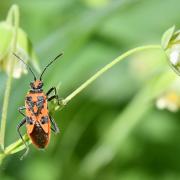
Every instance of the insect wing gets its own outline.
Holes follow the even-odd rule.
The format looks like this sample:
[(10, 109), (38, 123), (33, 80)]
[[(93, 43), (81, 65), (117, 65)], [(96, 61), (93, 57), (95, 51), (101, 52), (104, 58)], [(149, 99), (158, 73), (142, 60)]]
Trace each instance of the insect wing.
[(26, 125), (27, 131), (28, 132), (26, 133), (31, 134), (34, 128), (34, 124), (28, 124)]
[(41, 118), (39, 122), (41, 126), (45, 133), (50, 133), (50, 120), (48, 116), (45, 116), (41, 117)]

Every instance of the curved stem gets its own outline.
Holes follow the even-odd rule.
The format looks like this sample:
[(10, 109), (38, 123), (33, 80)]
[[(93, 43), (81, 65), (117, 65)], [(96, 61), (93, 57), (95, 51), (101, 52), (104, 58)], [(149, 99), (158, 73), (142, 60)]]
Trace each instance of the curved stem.
[[(3, 104), (2, 115), (1, 123), (0, 136), (0, 144), (3, 151), (4, 151), (4, 142), (6, 126), (7, 115), (9, 100), (11, 87), (12, 81), (13, 72), (14, 68), (14, 59), (10, 53), (8, 57), (8, 58), (12, 58), (12, 59), (9, 64), (9, 72), (10, 72), (8, 77), (5, 92)], [(13, 27), (14, 25), (14, 33), (12, 45), (12, 52), (14, 52), (16, 51), (17, 39), (18, 30), (19, 22), (19, 9), (17, 5), (13, 5), (8, 14), (7, 19), (7, 21), (9, 24), (10, 22)]]
[(127, 57), (133, 54), (134, 53), (144, 50), (153, 49), (161, 49), (161, 46), (159, 45), (148, 45), (146, 46), (141, 46), (130, 50), (121, 55), (108, 64), (106, 65), (100, 70), (85, 82), (78, 88), (65, 98), (62, 102), (63, 105), (65, 105), (73, 98), (83, 90), (94, 81), (100, 76), (115, 65), (122, 60)]

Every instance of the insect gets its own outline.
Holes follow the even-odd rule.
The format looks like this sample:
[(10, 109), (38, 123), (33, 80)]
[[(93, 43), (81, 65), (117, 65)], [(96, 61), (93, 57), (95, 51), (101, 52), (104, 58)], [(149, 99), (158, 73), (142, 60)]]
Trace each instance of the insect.
[[(54, 99), (57, 99), (59, 103), (60, 101), (58, 94), (57, 96), (57, 91), (55, 87), (50, 88), (48, 92), (44, 94), (43, 87), (43, 83), (42, 79), (43, 75), (47, 68), (61, 56), (62, 56), (62, 52), (48, 64), (46, 65), (39, 78), (38, 80), (35, 75), (30, 66), (23, 61), (18, 55), (14, 54), (15, 56), (27, 66), (29, 70), (32, 74), (34, 78), (34, 81), (29, 84), (31, 88), (27, 94), (25, 98), (25, 106), (19, 107), (18, 110), (20, 114), (24, 116), (23, 120), (19, 123), (17, 127), (17, 131), (24, 144), (26, 148), (26, 150), (21, 159), (28, 153), (29, 149), (29, 148), (24, 139), (20, 131), (20, 128), (25, 125), (26, 125), (27, 133), (32, 142), (37, 148), (42, 149), (46, 148), (49, 143), (50, 139), (51, 130), (56, 133), (58, 133), (59, 129), (56, 123), (52, 117), (50, 115), (48, 111), (48, 101), (50, 101)], [(23, 112), (25, 109), (25, 113)]]

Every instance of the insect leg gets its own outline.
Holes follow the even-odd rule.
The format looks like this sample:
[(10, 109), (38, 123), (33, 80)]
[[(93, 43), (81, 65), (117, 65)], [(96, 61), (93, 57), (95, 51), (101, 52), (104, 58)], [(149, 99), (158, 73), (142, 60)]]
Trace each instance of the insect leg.
[(26, 109), (26, 107), (24, 106), (18, 108), (19, 113), (23, 115), (25, 117), (27, 116), (21, 111)]
[(55, 87), (52, 87), (52, 89), (51, 87), (47, 93), (46, 92), (47, 96), (53, 91), (54, 91), (55, 95), (57, 95), (57, 91)]
[(26, 118), (25, 118), (18, 124), (17, 129), (17, 131), (20, 137), (26, 148), (26, 150), (24, 154), (22, 155), (20, 159), (22, 160), (23, 158), (24, 157), (28, 154), (29, 148), (24, 139), (23, 138), (22, 133), (21, 135), (20, 129), (26, 122)]
[(59, 133), (59, 129), (56, 123), (52, 117), (50, 115), (50, 121), (52, 126), (51, 130), (56, 134)]
[(58, 105), (59, 105), (63, 104), (61, 103), (62, 99), (58, 97), (60, 96), (57, 95), (57, 91), (55, 87), (53, 87), (47, 92), (47, 96), (53, 91), (54, 91), (54, 95), (50, 97), (48, 97), (48, 101), (50, 101), (54, 99), (56, 99), (58, 101)]
[(58, 99), (60, 98), (56, 95), (54, 95), (50, 97), (49, 96), (48, 101), (50, 101), (54, 99)]

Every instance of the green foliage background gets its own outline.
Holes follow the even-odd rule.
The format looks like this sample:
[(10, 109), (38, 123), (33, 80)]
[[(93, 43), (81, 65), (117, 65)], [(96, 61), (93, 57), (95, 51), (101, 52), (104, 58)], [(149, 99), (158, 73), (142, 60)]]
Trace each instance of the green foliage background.
[[(113, 68), (95, 82), (74, 99), (60, 112), (55, 113), (54, 117), (61, 130), (60, 134), (51, 136), (51, 142), (47, 150), (41, 151), (36, 149), (31, 145), (29, 154), (23, 161), (19, 160), (21, 153), (10, 156), (5, 160), (0, 168), (0, 180), (28, 180), (37, 179), (50, 180), (93, 179), (114, 180), (118, 179), (125, 180), (175, 180), (180, 179), (180, 129), (179, 112), (175, 113), (157, 110), (153, 102), (142, 107), (141, 100), (137, 105), (134, 113), (132, 107), (129, 115), (125, 117), (128, 121), (123, 126), (119, 125), (117, 132), (112, 133), (108, 140), (110, 145), (128, 129), (127, 135), (120, 144), (114, 147), (112, 154), (108, 154), (101, 144), (112, 126), (121, 116), (124, 109), (128, 108), (132, 100), (150, 81), (152, 77), (158, 77), (160, 72), (166, 73), (169, 68), (162, 53), (158, 51), (150, 51), (137, 54)], [(141, 0), (56, 0), (49, 1), (37, 0), (27, 1), (23, 0), (15, 1), (5, 0), (0, 2), (0, 17), (3, 21), (11, 4), (16, 2), (20, 8), (20, 26), (25, 30), (32, 42), (39, 58), (39, 62), (42, 67), (60, 52), (64, 52), (63, 59), (50, 68), (44, 77), (45, 92), (52, 86), (60, 86), (59, 95), (65, 97), (103, 66), (119, 55), (131, 48), (147, 44), (159, 44), (163, 32), (174, 24), (179, 28), (180, 22), (179, 10), (180, 0), (153, 0), (149, 1)], [(6, 139), (6, 146), (19, 138), (16, 131), (16, 126), (22, 118), (16, 109), (24, 103), (24, 96), (28, 90), (32, 75), (27, 75), (13, 82), (13, 88), (8, 116)], [(0, 72), (0, 108), (2, 105), (6, 75)], [(132, 125), (131, 121), (138, 108), (144, 111), (143, 116), (137, 117), (138, 121)], [(95, 158), (90, 158), (95, 149), (100, 149), (100, 155)], [(95, 169), (99, 162), (103, 162), (100, 168)]]

